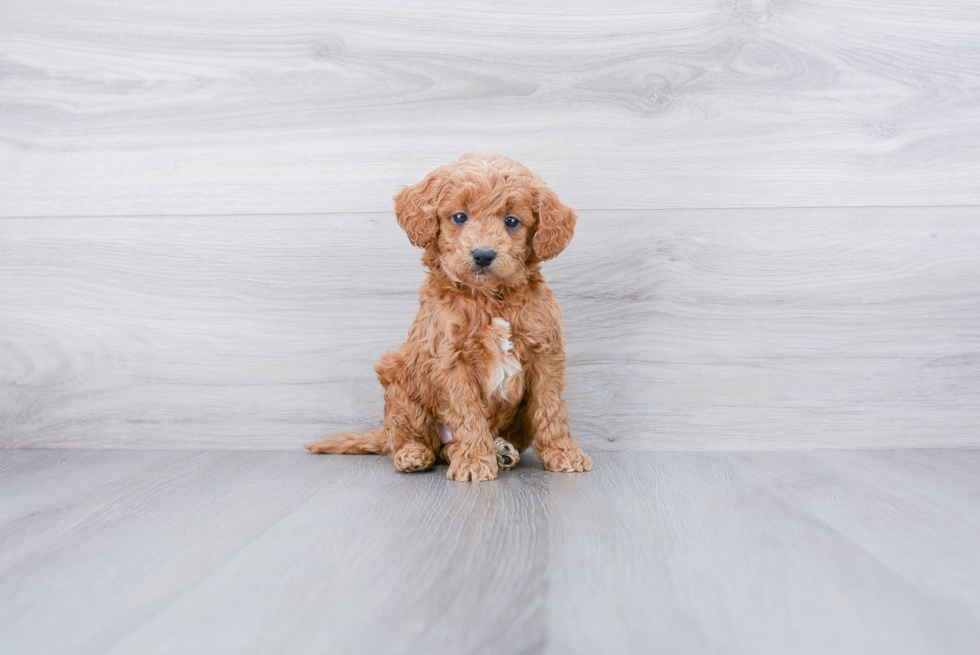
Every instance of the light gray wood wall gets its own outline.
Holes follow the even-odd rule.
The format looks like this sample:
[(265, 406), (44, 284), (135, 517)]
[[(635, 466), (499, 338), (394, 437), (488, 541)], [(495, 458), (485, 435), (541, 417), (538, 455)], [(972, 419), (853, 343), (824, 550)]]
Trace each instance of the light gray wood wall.
[[(575, 432), (592, 448), (732, 448), (825, 446), (976, 445), (980, 411), (980, 273), (980, 210), (975, 208), (785, 209), (585, 212), (573, 245), (546, 270), (563, 306), (569, 358), (568, 393)], [(0, 307), (1, 406), (4, 441), (10, 446), (147, 445), (274, 448), (295, 445), (331, 431), (375, 426), (381, 415), (381, 390), (371, 367), (381, 353), (402, 343), (417, 306), (416, 290), (423, 273), (416, 252), (388, 214), (308, 216), (8, 219), (1, 222)]]
[(24, 216), (388, 211), (394, 190), (467, 151), (504, 152), (540, 171), (579, 209), (936, 204), (976, 204), (980, 199), (977, 95), (980, 91), (980, 10), (974, 0), (938, 0), (933, 2), (709, 0), (538, 2), (368, 0), (344, 5), (320, 0), (185, 0), (170, 2), (99, 0), (3, 0), (0, 27), (3, 214)]
[(565, 310), (572, 428), (590, 449), (980, 446), (980, 8), (974, 2), (753, 2), (433, 3), (376, 1), (347, 6), (318, 2), (87, 2), (8, 0), (0, 3), (0, 447), (130, 446), (287, 449), (337, 429), (371, 427), (381, 418), (381, 392), (370, 366), (383, 351), (401, 343), (413, 314), (422, 269), (390, 213), (393, 192), (466, 151), (502, 152), (530, 165), (583, 214), (573, 247), (546, 268)]

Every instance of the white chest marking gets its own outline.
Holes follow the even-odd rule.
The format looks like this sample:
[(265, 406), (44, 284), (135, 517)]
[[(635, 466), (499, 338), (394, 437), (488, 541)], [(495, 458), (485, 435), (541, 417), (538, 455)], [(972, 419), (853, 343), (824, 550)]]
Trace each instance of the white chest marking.
[(499, 393), (504, 400), (510, 400), (507, 396), (507, 385), (511, 378), (521, 371), (522, 367), (520, 362), (513, 353), (514, 344), (510, 341), (511, 331), (509, 322), (499, 317), (494, 317), (491, 321), (492, 325), (498, 328), (497, 344), (500, 357), (500, 361), (489, 381), (489, 388)]

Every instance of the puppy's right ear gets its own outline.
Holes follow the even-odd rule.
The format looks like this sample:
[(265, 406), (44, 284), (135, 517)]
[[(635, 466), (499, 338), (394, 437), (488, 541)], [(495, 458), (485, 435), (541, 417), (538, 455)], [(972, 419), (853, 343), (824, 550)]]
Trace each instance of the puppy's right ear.
[(425, 249), (435, 242), (438, 231), (438, 222), (436, 211), (443, 178), (442, 171), (438, 170), (430, 174), (420, 183), (404, 188), (394, 197), (396, 218), (400, 226), (404, 229), (413, 245)]

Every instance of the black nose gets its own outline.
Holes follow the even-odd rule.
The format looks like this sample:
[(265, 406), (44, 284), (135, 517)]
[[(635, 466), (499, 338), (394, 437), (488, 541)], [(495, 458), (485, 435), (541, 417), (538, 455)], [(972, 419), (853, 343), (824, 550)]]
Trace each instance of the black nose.
[(474, 263), (480, 267), (488, 267), (495, 259), (497, 254), (493, 249), (482, 248), (472, 250), (472, 256)]

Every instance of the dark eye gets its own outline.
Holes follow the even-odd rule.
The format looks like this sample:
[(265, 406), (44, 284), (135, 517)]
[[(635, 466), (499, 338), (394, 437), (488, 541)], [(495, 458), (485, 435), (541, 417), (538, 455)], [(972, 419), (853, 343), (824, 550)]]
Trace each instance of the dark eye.
[(461, 212), (459, 212), (452, 215), (452, 219), (453, 223), (457, 225), (461, 225), (465, 223), (468, 218), (466, 214)]
[(505, 218), (504, 222), (507, 228), (513, 230), (517, 229), (520, 225), (520, 221), (516, 218), (512, 216), (509, 216)]

